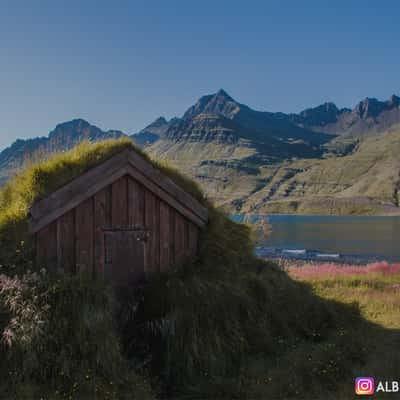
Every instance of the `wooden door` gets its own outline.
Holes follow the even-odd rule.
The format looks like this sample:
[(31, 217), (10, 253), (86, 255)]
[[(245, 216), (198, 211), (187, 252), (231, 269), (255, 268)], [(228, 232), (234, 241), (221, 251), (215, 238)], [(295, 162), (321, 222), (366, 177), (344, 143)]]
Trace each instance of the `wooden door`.
[(117, 286), (123, 286), (136, 285), (144, 281), (145, 277), (144, 262), (144, 240), (143, 232), (132, 230), (118, 230), (114, 231), (105, 231), (105, 279)]

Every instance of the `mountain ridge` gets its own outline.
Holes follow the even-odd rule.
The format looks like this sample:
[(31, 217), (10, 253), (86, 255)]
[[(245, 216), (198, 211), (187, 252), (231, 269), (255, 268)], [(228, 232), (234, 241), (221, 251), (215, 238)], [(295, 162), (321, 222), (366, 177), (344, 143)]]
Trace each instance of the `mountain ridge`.
[[(354, 204), (349, 200), (357, 199), (358, 204), (367, 204), (371, 200), (377, 211), (382, 203), (386, 211), (400, 205), (395, 200), (399, 187), (395, 178), (398, 166), (386, 142), (397, 148), (397, 138), (400, 134), (395, 128), (400, 122), (400, 98), (393, 94), (386, 102), (367, 97), (352, 109), (340, 108), (330, 102), (292, 114), (258, 111), (238, 102), (221, 88), (217, 93), (203, 96), (180, 116), (170, 119), (159, 117), (140, 131), (130, 136), (135, 143), (145, 149), (151, 156), (166, 160), (197, 180), (212, 200), (230, 210), (252, 212), (260, 211), (271, 212), (310, 212), (307, 202), (328, 201), (332, 203), (331, 210), (340, 208), (343, 201), (351, 203), (350, 212)], [(83, 139), (93, 141), (128, 136), (123, 131), (104, 131), (80, 118), (59, 124), (46, 136), (25, 140), (19, 139), (0, 153), (0, 182), (4, 182), (28, 160), (34, 159), (38, 154), (46, 156), (53, 152), (67, 150)], [(357, 187), (356, 181), (365, 182), (369, 189), (363, 192), (362, 188), (331, 191), (315, 185), (315, 176), (330, 176), (338, 189), (343, 178), (330, 173), (330, 168), (340, 170), (343, 176), (352, 176), (352, 171), (344, 171), (341, 165), (351, 160), (354, 153), (358, 163), (365, 165), (367, 171), (390, 181), (384, 196), (363, 172), (349, 185)], [(376, 154), (371, 144), (375, 139), (382, 153)], [(388, 172), (389, 164), (394, 170), (394, 175)], [(371, 162), (381, 165), (377, 170)], [(296, 207), (288, 205), (292, 199)], [(381, 175), (379, 168), (387, 171)]]
[(69, 121), (57, 124), (55, 128), (46, 136), (27, 139), (18, 139), (0, 153), (0, 184), (5, 182), (10, 176), (16, 172), (27, 162), (47, 155), (55, 152), (67, 150), (71, 148), (82, 140), (97, 141), (105, 139), (118, 138), (126, 135), (122, 131), (114, 130), (104, 131), (81, 118), (77, 118)]
[(293, 122), (313, 130), (322, 131), (328, 133), (334, 133), (342, 135), (355, 136), (360, 136), (370, 133), (377, 133), (385, 131), (392, 126), (400, 123), (400, 97), (393, 94), (387, 101), (381, 101), (375, 98), (371, 98), (367, 97), (355, 105), (353, 109), (346, 108), (338, 109), (334, 103), (325, 103), (322, 105), (304, 110), (298, 114), (291, 114), (290, 117)]

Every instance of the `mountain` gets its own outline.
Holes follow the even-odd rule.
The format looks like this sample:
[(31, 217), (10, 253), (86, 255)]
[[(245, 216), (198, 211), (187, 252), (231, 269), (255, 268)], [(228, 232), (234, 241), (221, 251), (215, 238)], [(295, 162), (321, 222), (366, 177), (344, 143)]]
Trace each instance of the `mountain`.
[(265, 184), (241, 199), (242, 211), (262, 213), (267, 212), (313, 214), (400, 214), (400, 149), (400, 128), (395, 128), (376, 136), (369, 136), (364, 139), (353, 153), (343, 157), (315, 160), (297, 160), (270, 167), (264, 169), (262, 176), (265, 180)]
[(343, 114), (352, 110), (346, 108), (340, 109), (332, 102), (328, 102), (313, 108), (309, 108), (303, 111), (298, 114), (292, 114), (289, 116), (292, 122), (300, 126), (304, 127), (308, 127), (314, 130), (322, 130), (328, 125), (335, 124), (338, 120), (342, 114)]
[(207, 193), (220, 204), (224, 203), (237, 196), (246, 195), (253, 187), (263, 165), (275, 164), (295, 158), (320, 158), (323, 154), (323, 145), (331, 140), (333, 136), (304, 129), (283, 118), (281, 114), (256, 111), (236, 101), (222, 89), (216, 93), (202, 97), (179, 118), (172, 120), (163, 135), (145, 149), (154, 157), (167, 160), (199, 181)]
[(356, 137), (383, 132), (395, 125), (400, 124), (400, 97), (393, 95), (386, 101), (380, 101), (374, 98), (367, 98), (357, 104), (352, 110), (347, 108), (339, 109), (332, 103), (326, 103), (317, 107), (305, 110), (298, 114), (294, 114), (290, 115), (291, 121), (299, 126), (307, 128), (315, 131)]
[(246, 138), (267, 143), (271, 139), (275, 139), (281, 141), (287, 141), (291, 143), (299, 141), (311, 146), (319, 146), (332, 138), (326, 135), (318, 133), (314, 133), (308, 129), (295, 125), (284, 113), (276, 113), (256, 111), (245, 105), (239, 103), (232, 98), (221, 88), (217, 93), (200, 98), (198, 102), (187, 110), (183, 116), (183, 120), (191, 120), (198, 115), (202, 113), (215, 114), (220, 115), (234, 122), (243, 128), (249, 131)]
[(366, 213), (398, 213), (398, 185), (400, 170), (395, 154), (391, 148), (400, 150), (400, 130), (389, 133), (382, 133), (397, 124), (398, 98), (394, 95), (388, 102), (363, 101), (352, 110), (345, 108), (339, 109), (334, 103), (327, 103), (296, 114), (273, 113), (256, 111), (236, 101), (224, 91), (220, 90), (212, 95), (203, 96), (178, 119), (171, 123), (165, 133), (147, 149), (150, 154), (158, 158), (164, 158), (196, 179), (215, 202), (233, 211), (258, 212), (279, 212)]
[(152, 144), (156, 141), (165, 133), (168, 128), (170, 123), (163, 117), (159, 117), (153, 122), (137, 133), (130, 136), (136, 144), (141, 147), (145, 147)]
[(222, 164), (228, 162), (235, 165), (237, 169), (257, 168), (261, 164), (278, 162), (296, 157), (315, 158), (323, 155), (323, 145), (332, 139), (332, 135), (314, 132), (297, 126), (278, 114), (255, 111), (247, 106), (237, 102), (222, 89), (215, 94), (202, 97), (179, 118), (172, 120), (163, 134), (148, 147), (148, 151), (155, 156), (172, 160), (184, 169), (193, 167), (203, 175), (201, 166), (216, 162)]
[(125, 135), (123, 132), (114, 130), (104, 131), (82, 119), (75, 119), (71, 121), (59, 124), (49, 133), (47, 137), (40, 137), (26, 140), (18, 139), (9, 147), (3, 150), (0, 154), (0, 183), (5, 182), (9, 176), (18, 171), (24, 163), (39, 157), (44, 157), (51, 153), (70, 149), (76, 144), (82, 140), (97, 141), (110, 138), (117, 138)]
[[(333, 103), (328, 103), (293, 114), (256, 111), (232, 98), (227, 92), (221, 89), (216, 93), (204, 96), (186, 110), (181, 117), (168, 120), (161, 116), (130, 138), (154, 157), (166, 160), (198, 181), (209, 197), (218, 204), (233, 212), (267, 212), (387, 214), (399, 214), (400, 168), (398, 157), (400, 150), (400, 98), (394, 95), (386, 102), (367, 97), (352, 109), (339, 108)], [(26, 161), (70, 148), (83, 139), (94, 141), (123, 136), (122, 131), (105, 131), (81, 119), (60, 124), (46, 137), (24, 140), (19, 139), (0, 153), (0, 182), (4, 181)]]

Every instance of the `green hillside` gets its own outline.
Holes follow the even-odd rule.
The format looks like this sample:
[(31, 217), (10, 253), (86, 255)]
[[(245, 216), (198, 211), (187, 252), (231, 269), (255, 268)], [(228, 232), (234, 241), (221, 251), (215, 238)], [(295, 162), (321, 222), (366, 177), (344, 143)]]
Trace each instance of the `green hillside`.
[[(305, 161), (295, 161), (284, 164), (277, 170), (271, 183), (247, 197), (245, 209), (252, 210), (284, 212), (291, 211), (302, 213), (340, 214), (399, 214), (400, 162), (398, 155), (400, 151), (400, 130), (394, 130), (384, 134), (367, 138), (358, 145), (353, 154), (342, 157), (335, 157), (311, 162)], [(284, 171), (296, 171), (292, 176), (282, 178)], [(263, 200), (269, 196), (268, 203)], [(271, 190), (275, 191), (271, 197)]]
[(181, 170), (185, 171), (198, 181), (209, 197), (219, 205), (223, 205), (231, 211), (318, 214), (400, 214), (398, 190), (400, 186), (400, 129), (393, 129), (388, 132), (366, 138), (358, 143), (350, 155), (336, 156), (329, 154), (328, 158), (316, 159), (293, 159), (266, 163), (258, 149), (241, 142), (230, 144), (221, 144), (194, 142), (186, 144), (173, 142), (163, 138), (148, 148), (148, 153), (168, 159)]
[[(340, 383), (352, 375), (352, 370), (366, 362), (366, 353), (360, 339), (367, 329), (382, 330), (362, 319), (356, 307), (322, 299), (314, 294), (310, 286), (290, 279), (286, 273), (275, 266), (254, 257), (252, 236), (250, 226), (236, 224), (206, 201), (194, 184), (165, 166), (160, 168), (209, 208), (209, 222), (201, 237), (199, 256), (193, 263), (179, 266), (168, 273), (152, 277), (146, 286), (133, 292), (115, 294), (101, 282), (94, 282), (82, 276), (51, 276), (42, 271), (28, 272), (34, 267), (25, 223), (29, 206), (36, 198), (127, 146), (133, 146), (129, 141), (110, 141), (92, 145), (87, 143), (47, 161), (31, 166), (12, 181), (1, 194), (0, 211), (1, 270), (0, 279), (0, 329), (3, 339), (0, 343), (0, 391), (8, 399), (35, 397), (57, 399), (65, 398), (134, 399), (155, 398), (254, 399), (256, 393), (259, 398), (333, 398)], [(7, 208), (7, 199), (12, 199), (13, 207)], [(14, 252), (3, 253), (14, 246)]]

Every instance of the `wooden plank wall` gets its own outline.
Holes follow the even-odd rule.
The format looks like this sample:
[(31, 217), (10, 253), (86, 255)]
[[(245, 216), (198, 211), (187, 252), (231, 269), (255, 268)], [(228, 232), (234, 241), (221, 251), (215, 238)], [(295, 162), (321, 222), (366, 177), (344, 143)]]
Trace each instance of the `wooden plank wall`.
[(147, 275), (167, 270), (171, 265), (180, 265), (197, 254), (199, 235), (199, 228), (170, 206), (130, 177), (125, 176), (99, 192), (59, 218), (59, 219), (45, 227), (37, 233), (37, 262), (48, 266), (52, 271), (67, 272), (86, 272), (96, 277), (104, 277), (104, 228), (144, 228), (150, 231), (148, 240), (145, 245), (145, 268)]
[(75, 257), (75, 214), (73, 209), (62, 216), (57, 220), (57, 250), (58, 248), (57, 257), (57, 268), (59, 272), (75, 272), (75, 264), (76, 266)]
[(144, 227), (145, 223), (145, 190), (143, 186), (137, 182), (130, 178), (128, 180), (128, 205), (129, 203), (128, 212), (128, 225), (133, 226)]
[(112, 195), (111, 186), (109, 186), (94, 195), (94, 260), (93, 271), (95, 277), (103, 277), (105, 267), (104, 262), (105, 252), (104, 233), (103, 228), (111, 225), (111, 209)]
[(145, 190), (145, 228), (150, 230), (149, 235), (146, 245), (145, 260), (145, 272), (148, 274), (159, 272), (160, 268), (160, 200), (148, 190)]
[(167, 270), (170, 264), (171, 254), (170, 256), (171, 250), (171, 245), (173, 242), (172, 238), (170, 234), (170, 215), (173, 211), (168, 204), (164, 202), (160, 202), (160, 270), (163, 271)]
[(77, 206), (75, 210), (75, 238), (76, 242), (75, 246), (76, 254), (76, 272), (92, 273), (93, 269), (94, 251), (94, 219), (93, 198), (89, 198)]
[(57, 221), (55, 221), (50, 224), (42, 228), (38, 233), (36, 237), (36, 246), (37, 250), (36, 255), (36, 259), (38, 267), (49, 267), (52, 271), (56, 271), (57, 265), (58, 265), (57, 260)]

